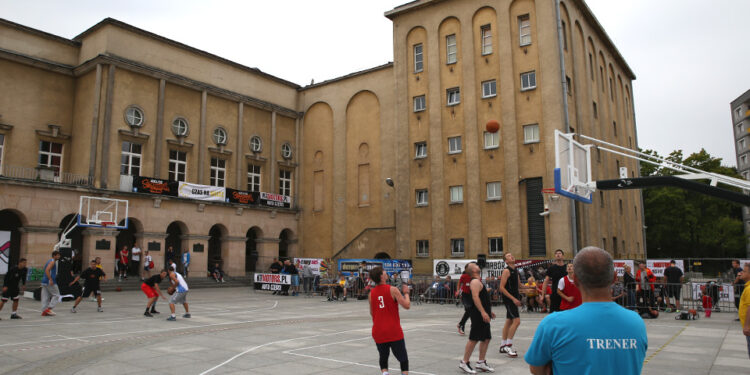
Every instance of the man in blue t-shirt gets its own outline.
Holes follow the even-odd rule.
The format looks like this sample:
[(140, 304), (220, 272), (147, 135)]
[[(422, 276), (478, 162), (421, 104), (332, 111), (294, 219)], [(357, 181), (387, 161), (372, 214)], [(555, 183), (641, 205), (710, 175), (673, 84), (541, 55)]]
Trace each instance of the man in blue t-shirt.
[(540, 323), (525, 357), (533, 374), (546, 374), (551, 369), (554, 374), (597, 374), (610, 373), (616, 368), (618, 374), (640, 374), (648, 345), (645, 325), (642, 320), (635, 312), (625, 309), (612, 301), (610, 291), (614, 271), (612, 258), (607, 252), (595, 247), (586, 247), (577, 254), (574, 261), (575, 284), (581, 291), (583, 304), (575, 309), (551, 314)]

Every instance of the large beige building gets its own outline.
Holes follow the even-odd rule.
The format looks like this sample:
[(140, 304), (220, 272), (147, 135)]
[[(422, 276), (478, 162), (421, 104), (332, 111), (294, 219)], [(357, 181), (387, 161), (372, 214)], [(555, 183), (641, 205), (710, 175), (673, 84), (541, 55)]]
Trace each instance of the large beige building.
[[(558, 14), (554, 0), (417, 0), (385, 13), (393, 22), (394, 61), (372, 69), (304, 87), (108, 18), (71, 40), (0, 20), (0, 181), (0, 231), (11, 231), (12, 257), (26, 256), (37, 267), (47, 256), (62, 227), (77, 211), (79, 195), (105, 196), (130, 200), (130, 226), (127, 230), (89, 229), (74, 232), (74, 243), (86, 258), (98, 255), (111, 263), (115, 248), (135, 241), (154, 250), (160, 266), (166, 246), (193, 250), (194, 269), (202, 269), (218, 258), (232, 275), (266, 267), (274, 256), (337, 257), (387, 257), (413, 259), (416, 272), (430, 272), (433, 258), (473, 258), (481, 252), (493, 257), (510, 250), (522, 258), (548, 258), (554, 249), (599, 244), (618, 257), (639, 257), (644, 253), (642, 206), (639, 191), (595, 192), (593, 204), (564, 204), (560, 211), (543, 217), (542, 187), (553, 187), (554, 129), (569, 129), (627, 147), (637, 147), (632, 95), (633, 73), (582, 0), (562, 1)], [(202, 201), (132, 191), (134, 176), (290, 195), (291, 208)], [(603, 153), (593, 152), (594, 179), (616, 178), (621, 165), (637, 175), (637, 164)], [(488, 120), (498, 120), (502, 130), (494, 134), (483, 131)]]

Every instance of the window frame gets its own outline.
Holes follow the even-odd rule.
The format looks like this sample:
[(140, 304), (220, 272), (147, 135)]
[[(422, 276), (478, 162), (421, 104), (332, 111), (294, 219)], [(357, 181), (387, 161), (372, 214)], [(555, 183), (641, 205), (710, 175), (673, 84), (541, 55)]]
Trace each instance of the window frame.
[[(64, 144), (56, 142), (40, 140), (39, 146), (38, 157), (38, 165), (44, 167), (51, 168), (55, 170), (55, 176), (59, 176), (62, 171), (63, 160), (64, 150)], [(53, 145), (59, 145), (59, 153), (53, 150)], [(58, 157), (59, 165), (53, 164), (53, 158)], [(46, 163), (42, 163), (42, 158), (45, 157), (47, 161)], [(47, 150), (43, 149), (45, 144), (49, 146)]]
[[(190, 132), (190, 128), (189, 123), (184, 117), (177, 117), (173, 119), (170, 127), (174, 136), (178, 138), (184, 138), (188, 136)], [(179, 125), (180, 123), (184, 124), (184, 132), (179, 131), (180, 127)]]
[[(279, 194), (285, 196), (291, 196), (292, 192), (292, 171), (284, 169), (279, 169)], [(285, 177), (284, 174), (289, 174)]]
[[(526, 91), (533, 90), (537, 87), (536, 82), (536, 75), (535, 70), (534, 70), (526, 72), (522, 73), (521, 73), (520, 77), (521, 81), (521, 92)], [(528, 87), (527, 85), (526, 87), (524, 82), (525, 78), (528, 82)], [(532, 79), (533, 80), (533, 84), (531, 84)]]
[(226, 173), (227, 169), (226, 164), (227, 160), (223, 158), (215, 157), (210, 157), (210, 166), (209, 185), (217, 187), (226, 187)]
[[(458, 136), (448, 137), (448, 143), (449, 149), (448, 154), (458, 154), (462, 153), (462, 140), (460, 135)], [(456, 149), (453, 147), (457, 144), (458, 148)], [(458, 141), (456, 142), (453, 141)]]
[[(169, 149), (169, 158), (168, 179), (172, 181), (176, 181), (181, 182), (187, 181), (187, 152), (174, 149)], [(180, 172), (180, 166), (184, 167), (183, 168), (182, 172)], [(180, 160), (180, 155), (182, 155), (184, 160)], [(182, 175), (182, 179), (180, 179), (180, 175)], [(173, 152), (175, 153), (173, 158)]]
[[(131, 105), (126, 108), (124, 115), (125, 123), (132, 128), (142, 128), (145, 122), (145, 116), (143, 110), (135, 105)], [(137, 123), (131, 122), (131, 118), (136, 118), (136, 116), (131, 115), (131, 111), (137, 113), (140, 121)]]
[(740, 150), (744, 150), (745, 148), (745, 143), (746, 143), (744, 138), (742, 138), (738, 140), (738, 145)]
[[(224, 146), (228, 144), (228, 134), (225, 128), (221, 126), (218, 126), (213, 130), (212, 135), (213, 142), (220, 146)], [(223, 135), (223, 139), (221, 138)]]
[[(426, 96), (424, 95), (421, 95), (413, 97), (413, 112), (415, 113), (422, 112), (426, 110)], [(422, 104), (419, 107), (418, 104)]]
[(459, 104), (460, 104), (461, 100), (460, 99), (460, 87), (454, 87), (446, 89), (446, 105), (449, 106), (455, 106)]
[(429, 257), (429, 240), (416, 240), (416, 256), (421, 258), (428, 257)]
[[(449, 187), (449, 203), (452, 204), (461, 204), (464, 202), (463, 191), (463, 185), (455, 185)], [(455, 194), (460, 196), (459, 200), (454, 199), (454, 191), (459, 192)]]
[[(261, 192), (262, 174), (262, 166), (254, 164), (248, 164), (247, 172), (246, 176), (247, 178), (247, 187), (248, 191), (253, 192)], [(257, 167), (257, 172), (255, 171)]]
[(743, 154), (745, 155), (740, 155), (740, 159), (741, 165), (743, 165), (747, 164), (747, 154)]
[[(500, 181), (491, 181), (486, 183), (486, 201), (498, 201), (502, 200), (502, 189), (501, 185), (502, 185)], [(493, 193), (495, 189), (497, 194), (497, 195), (490, 196), (490, 187), (493, 186), (497, 186), (497, 189), (493, 188)]]
[[(482, 90), (482, 97), (483, 99), (495, 97), (497, 96), (497, 92), (496, 81), (495, 79), (491, 79), (493, 80), (488, 80), (481, 82)], [(486, 92), (490, 90), (490, 93)]]
[(454, 257), (464, 256), (465, 252), (465, 242), (464, 238), (451, 238), (450, 240), (450, 244), (451, 256)]
[(492, 37), (492, 33), (491, 24), (487, 24), (480, 27), (480, 37), (481, 55), (484, 56), (489, 55), (493, 53)]
[(415, 192), (415, 198), (416, 206), (419, 207), (425, 207), (429, 205), (429, 196), (428, 189), (417, 189)]
[[(427, 143), (425, 142), (417, 142), (413, 145), (415, 145), (415, 159), (422, 159), (427, 158), (428, 153), (427, 152)], [(422, 151), (424, 152), (419, 152)]]
[(742, 113), (742, 107), (741, 105), (735, 108), (735, 120), (739, 120), (739, 119), (743, 118)]
[[(456, 34), (450, 34), (446, 36), (446, 65), (456, 64), (458, 60), (457, 59), (457, 38)], [(452, 44), (451, 42), (452, 39)]]
[[(424, 48), (422, 42), (417, 44), (413, 45), (414, 68), (414, 73), (418, 73), (423, 72), (424, 68)], [(419, 48), (419, 52), (417, 52), (417, 48)]]
[[(142, 156), (143, 145), (135, 142), (124, 141), (121, 148), (121, 162), (120, 175), (136, 176), (140, 176)], [(137, 158), (137, 166), (134, 166), (134, 158)], [(134, 151), (134, 146), (138, 146), (138, 152)], [(137, 169), (137, 173), (133, 173), (133, 169)], [(126, 151), (126, 145), (128, 146)]]
[[(540, 131), (539, 124), (529, 124), (523, 126), (524, 136), (524, 144), (530, 144), (539, 143), (540, 141)], [(536, 128), (536, 139), (529, 139), (527, 136), (527, 129), (533, 129)]]
[[(532, 40), (530, 18), (530, 14), (519, 15), (517, 19), (518, 20), (519, 40), (519, 46), (521, 47), (528, 46), (532, 44)], [(528, 38), (525, 42), (524, 38)]]
[[(486, 150), (497, 149), (499, 148), (499, 139), (500, 141), (499, 131), (492, 133), (493, 132), (484, 131), (484, 149)], [(488, 137), (489, 137), (495, 142), (488, 145)]]
[[(497, 237), (488, 237), (488, 255), (493, 256), (502, 256), (504, 252), (503, 243), (503, 239), (502, 235)], [(493, 252), (493, 247), (496, 248), (500, 248), (494, 251)], [(495, 246), (493, 246), (493, 242), (495, 242)]]
[(293, 157), (293, 152), (291, 144), (288, 142), (286, 142), (281, 145), (281, 155), (283, 159), (287, 160), (291, 160)]
[[(257, 135), (255, 135), (251, 137), (249, 141), (249, 145), (251, 152), (255, 153), (259, 153), (262, 152), (263, 146), (262, 138)], [(257, 149), (256, 150), (255, 144), (256, 142), (253, 141), (257, 141)]]

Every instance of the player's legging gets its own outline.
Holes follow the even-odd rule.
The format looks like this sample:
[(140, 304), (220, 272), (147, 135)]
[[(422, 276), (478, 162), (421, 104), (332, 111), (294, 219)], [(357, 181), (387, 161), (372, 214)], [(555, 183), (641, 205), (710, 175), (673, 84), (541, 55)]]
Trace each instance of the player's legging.
[(470, 309), (473, 304), (473, 301), (471, 301), (471, 295), (466, 295), (462, 294), (462, 302), (464, 306), (465, 311), (464, 314), (459, 323), (459, 325), (462, 329), (464, 328), (466, 323), (470, 316)]
[(388, 369), (389, 350), (393, 352), (394, 356), (400, 363), (401, 372), (409, 371), (409, 363), (404, 338), (402, 340), (384, 343), (376, 344), (379, 354), (379, 363), (381, 369)]

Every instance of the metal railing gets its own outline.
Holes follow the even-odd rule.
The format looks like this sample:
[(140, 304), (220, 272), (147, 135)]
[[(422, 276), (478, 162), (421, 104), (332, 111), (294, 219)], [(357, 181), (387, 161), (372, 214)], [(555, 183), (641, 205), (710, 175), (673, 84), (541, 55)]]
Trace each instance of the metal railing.
[(93, 177), (88, 175), (83, 175), (66, 172), (56, 173), (52, 170), (38, 167), (34, 168), (16, 166), (8, 165), (4, 165), (0, 174), (3, 177), (21, 180), (50, 182), (68, 185), (91, 186), (93, 182)]

